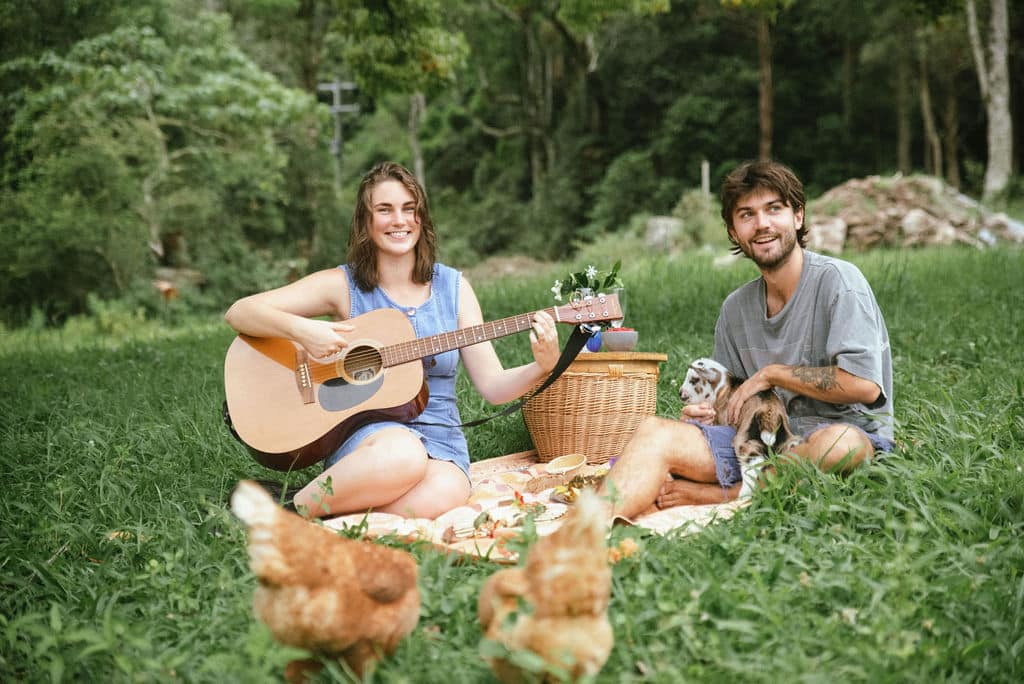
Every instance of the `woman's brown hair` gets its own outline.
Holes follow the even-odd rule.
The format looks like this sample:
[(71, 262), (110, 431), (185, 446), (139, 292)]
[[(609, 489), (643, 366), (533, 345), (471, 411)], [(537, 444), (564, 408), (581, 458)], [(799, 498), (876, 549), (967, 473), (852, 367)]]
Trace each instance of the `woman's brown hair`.
[(424, 284), (431, 281), (436, 257), (436, 233), (430, 216), (426, 193), (415, 177), (408, 169), (394, 162), (380, 162), (368, 171), (360, 183), (350, 229), (347, 260), (355, 283), (361, 290), (368, 291), (374, 289), (379, 283), (380, 278), (378, 268), (376, 247), (371, 238), (370, 229), (372, 222), (372, 193), (375, 187), (382, 182), (392, 180), (399, 182), (410, 192), (416, 204), (416, 213), (420, 226), (420, 236), (415, 246), (415, 261), (412, 277), (414, 282)]

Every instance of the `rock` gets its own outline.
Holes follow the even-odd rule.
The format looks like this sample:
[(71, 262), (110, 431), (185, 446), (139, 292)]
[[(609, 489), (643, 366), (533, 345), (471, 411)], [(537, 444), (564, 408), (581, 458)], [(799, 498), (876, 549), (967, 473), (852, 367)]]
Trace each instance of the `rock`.
[(1018, 243), (1024, 242), (1024, 223), (1019, 222), (1009, 217), (1004, 213), (998, 213), (993, 216), (989, 227), (999, 236), (1007, 240)]
[(900, 223), (900, 229), (902, 236), (902, 245), (907, 246), (912, 246), (924, 244), (950, 245), (955, 241), (957, 231), (949, 223), (939, 220), (921, 208), (912, 208), (904, 214)]
[(813, 230), (808, 233), (808, 247), (814, 251), (841, 254), (847, 237), (847, 223), (840, 217), (828, 217), (817, 222)]
[[(993, 213), (978, 202), (947, 185), (940, 178), (918, 175), (906, 177), (898, 175), (891, 177), (872, 176), (850, 180), (831, 189), (808, 205), (809, 246), (813, 249), (838, 253), (842, 249), (862, 250), (882, 246), (948, 245), (960, 243), (982, 248), (995, 246), (1001, 241), (1024, 243), (1024, 224), (1001, 214)], [(840, 225), (845, 225), (845, 236), (839, 237)]]
[(645, 244), (650, 247), (662, 250), (668, 250), (674, 247), (680, 240), (683, 232), (683, 220), (672, 216), (651, 216), (647, 221), (645, 237)]

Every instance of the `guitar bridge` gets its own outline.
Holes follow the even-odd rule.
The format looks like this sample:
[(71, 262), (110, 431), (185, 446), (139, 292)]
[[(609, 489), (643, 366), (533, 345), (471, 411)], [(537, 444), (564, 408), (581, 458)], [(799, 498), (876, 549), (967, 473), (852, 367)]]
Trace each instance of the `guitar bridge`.
[(314, 403), (313, 387), (308, 360), (308, 354), (303, 348), (296, 350), (296, 367), (295, 372), (297, 385), (304, 404), (309, 404)]

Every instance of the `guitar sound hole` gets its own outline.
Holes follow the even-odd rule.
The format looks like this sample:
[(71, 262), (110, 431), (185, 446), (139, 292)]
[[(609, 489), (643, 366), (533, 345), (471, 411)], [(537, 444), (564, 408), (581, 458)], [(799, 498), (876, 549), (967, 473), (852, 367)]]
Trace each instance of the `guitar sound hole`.
[(343, 375), (350, 382), (356, 384), (363, 384), (371, 382), (379, 376), (382, 371), (382, 360), (379, 350), (372, 347), (363, 345), (352, 348), (345, 356), (343, 360)]

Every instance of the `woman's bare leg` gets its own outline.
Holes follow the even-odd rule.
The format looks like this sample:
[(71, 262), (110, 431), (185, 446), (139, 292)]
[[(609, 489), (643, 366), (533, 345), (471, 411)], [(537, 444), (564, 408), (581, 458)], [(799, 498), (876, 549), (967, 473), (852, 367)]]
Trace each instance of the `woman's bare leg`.
[[(298, 492), (294, 498), (294, 505), (311, 517), (351, 513), (381, 508), (399, 499), (421, 482), (427, 474), (428, 457), (424, 445), (414, 433), (402, 427), (394, 427), (381, 430), (368, 436), (356, 449), (328, 468)], [(328, 477), (331, 481), (329, 493), (326, 484)]]
[(470, 482), (461, 468), (451, 462), (432, 459), (428, 459), (425, 477), (416, 485), (398, 499), (377, 510), (393, 513), (409, 517), (423, 517), (432, 519), (443, 513), (467, 502), (472, 490)]

